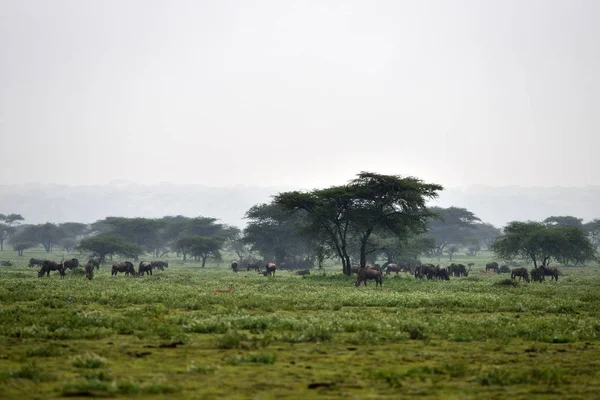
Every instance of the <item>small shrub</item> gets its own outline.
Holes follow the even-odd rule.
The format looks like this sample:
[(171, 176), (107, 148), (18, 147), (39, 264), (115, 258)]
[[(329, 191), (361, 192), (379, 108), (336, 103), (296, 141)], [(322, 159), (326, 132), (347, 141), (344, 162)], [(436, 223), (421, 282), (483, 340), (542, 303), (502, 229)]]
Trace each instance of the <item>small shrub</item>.
[(63, 352), (62, 349), (57, 346), (45, 346), (41, 347), (37, 347), (29, 349), (25, 352), (27, 357), (53, 357), (62, 355)]
[(74, 367), (79, 368), (87, 368), (91, 369), (103, 367), (106, 363), (106, 359), (94, 353), (88, 353), (83, 355), (79, 355), (72, 358), (71, 363)]
[(204, 375), (212, 374), (216, 372), (219, 368), (219, 366), (211, 365), (196, 365), (193, 361), (189, 367), (188, 365), (187, 372), (190, 373)]
[(231, 349), (240, 348), (245, 337), (236, 331), (231, 331), (231, 330), (219, 337), (217, 341), (217, 348), (224, 349)]
[(37, 366), (35, 362), (33, 363), (29, 363), (21, 367), (19, 370), (9, 373), (10, 378), (25, 379), (30, 380), (36, 382), (41, 382), (54, 381), (56, 378), (52, 375), (45, 372), (44, 370)]
[(372, 377), (377, 380), (385, 382), (388, 385), (393, 388), (399, 388), (403, 386), (402, 382), (403, 374), (397, 372), (389, 371), (376, 371), (372, 373)]

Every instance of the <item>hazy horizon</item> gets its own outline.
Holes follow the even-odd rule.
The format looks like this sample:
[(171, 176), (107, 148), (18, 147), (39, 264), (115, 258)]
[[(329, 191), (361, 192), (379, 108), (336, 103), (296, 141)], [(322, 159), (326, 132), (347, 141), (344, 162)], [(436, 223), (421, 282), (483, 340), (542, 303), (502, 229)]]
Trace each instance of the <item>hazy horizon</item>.
[(377, 1), (282, 2), (274, 0), (253, 1), (65, 0), (7, 0), (0, 3), (0, 49), (5, 59), (0, 65), (0, 124), (3, 173), (0, 184), (31, 182), (94, 186), (121, 179), (142, 184), (170, 183), (228, 187), (237, 185), (315, 187), (343, 184), (361, 171), (414, 176), (450, 188), (477, 185), (535, 187), (580, 187), (600, 184), (600, 162), (595, 153), (600, 146), (600, 75), (599, 24), (600, 2), (590, 0), (568, 1)]

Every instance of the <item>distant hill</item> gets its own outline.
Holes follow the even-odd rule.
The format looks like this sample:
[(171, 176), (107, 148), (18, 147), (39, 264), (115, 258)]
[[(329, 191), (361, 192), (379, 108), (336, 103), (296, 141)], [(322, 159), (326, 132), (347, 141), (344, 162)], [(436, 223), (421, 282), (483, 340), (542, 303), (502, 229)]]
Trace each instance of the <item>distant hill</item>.
[[(269, 201), (271, 196), (281, 191), (299, 189), (292, 187), (267, 187), (237, 186), (224, 188), (164, 183), (153, 185), (140, 185), (126, 181), (115, 181), (105, 185), (75, 186), (30, 183), (22, 185), (0, 185), (0, 213), (20, 213), (26, 218), (26, 223), (61, 222), (71, 221), (92, 222), (107, 216), (142, 217), (161, 217), (166, 215), (205, 216), (218, 218), (225, 223), (240, 226), (245, 225), (244, 214), (254, 204)], [(540, 220), (552, 215), (571, 215), (582, 218), (587, 221), (600, 216), (600, 186), (574, 188), (562, 187), (541, 188), (535, 187), (495, 187), (479, 185), (462, 188), (447, 188), (433, 204), (444, 207), (453, 206), (468, 208), (483, 220), (500, 227), (512, 220)]]

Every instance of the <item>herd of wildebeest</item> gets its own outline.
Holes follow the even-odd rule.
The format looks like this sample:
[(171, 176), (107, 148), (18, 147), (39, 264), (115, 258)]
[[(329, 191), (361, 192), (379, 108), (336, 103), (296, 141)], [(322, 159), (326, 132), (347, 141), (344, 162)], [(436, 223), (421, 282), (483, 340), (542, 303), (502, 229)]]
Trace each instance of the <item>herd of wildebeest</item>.
[[(124, 261), (112, 264), (111, 276), (114, 276), (121, 272), (125, 273), (125, 275), (135, 276), (140, 275), (142, 276), (146, 274), (152, 275), (152, 269), (164, 270), (165, 267), (168, 267), (168, 262), (164, 261), (155, 261), (149, 262), (143, 261), (139, 263), (138, 271), (136, 271), (133, 263), (129, 261)], [(79, 260), (74, 258), (60, 262), (30, 258), (28, 266), (31, 267), (40, 266), (41, 268), (38, 273), (38, 277), (49, 276), (51, 271), (57, 271), (61, 276), (65, 276), (67, 270), (72, 270), (80, 266)], [(94, 269), (100, 269), (100, 262), (96, 259), (90, 258), (85, 265), (85, 274), (88, 279), (93, 279)]]
[[(442, 265), (424, 264), (417, 262), (395, 263), (387, 262), (383, 265), (375, 264), (367, 264), (363, 266), (356, 264), (352, 265), (351, 272), (357, 274), (356, 288), (362, 284), (367, 285), (367, 280), (375, 280), (376, 286), (382, 286), (383, 275), (398, 274), (402, 272), (413, 275), (418, 279), (432, 279), (449, 280), (451, 276), (457, 277), (468, 276), (474, 264), (472, 263), (466, 265), (453, 263), (447, 266)], [(530, 278), (535, 282), (543, 282), (546, 276), (550, 276), (551, 280), (557, 281), (559, 273), (557, 268), (544, 265), (534, 268), (529, 271), (524, 267), (510, 268), (506, 265), (499, 266), (497, 262), (486, 263), (485, 273), (510, 273), (513, 280), (517, 278), (530, 282)], [(139, 262), (137, 272), (133, 263), (129, 261), (123, 261), (112, 264), (111, 276), (116, 276), (120, 271), (130, 276), (152, 275), (153, 270), (163, 270), (169, 263), (165, 261)], [(57, 271), (61, 276), (65, 275), (66, 270), (72, 270), (80, 266), (79, 260), (74, 258), (60, 262), (30, 258), (29, 267), (41, 266), (38, 277), (49, 276), (51, 271)], [(264, 271), (259, 267), (263, 264), (258, 261), (241, 260), (231, 262), (231, 270), (236, 273), (241, 270), (254, 271), (265, 276), (274, 276), (278, 266), (274, 263), (266, 263)], [(93, 279), (94, 269), (99, 269), (100, 263), (98, 259), (90, 258), (85, 265), (85, 274), (88, 279)], [(307, 268), (294, 271), (298, 275), (309, 275), (311, 270)], [(291, 270), (294, 268), (282, 263), (279, 268)]]

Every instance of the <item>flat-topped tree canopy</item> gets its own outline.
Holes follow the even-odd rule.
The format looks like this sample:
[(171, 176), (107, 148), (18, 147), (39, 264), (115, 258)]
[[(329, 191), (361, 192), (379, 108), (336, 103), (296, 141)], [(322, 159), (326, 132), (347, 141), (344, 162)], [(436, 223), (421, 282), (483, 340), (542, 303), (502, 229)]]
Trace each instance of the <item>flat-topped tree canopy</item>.
[(444, 190), (441, 185), (426, 183), (416, 177), (404, 177), (396, 175), (385, 175), (369, 172), (360, 172), (357, 177), (345, 185), (313, 190), (308, 192), (284, 192), (275, 197), (274, 202), (284, 209), (293, 212), (300, 210), (307, 211), (308, 226), (303, 233), (324, 238), (330, 247), (335, 250), (342, 261), (344, 273), (350, 274), (349, 244), (355, 243), (360, 247), (360, 263), (364, 266), (366, 262), (367, 246), (371, 235), (375, 230), (388, 231), (402, 238), (422, 233), (426, 230), (428, 220), (437, 216), (426, 207), (427, 200), (437, 197), (439, 191)]

